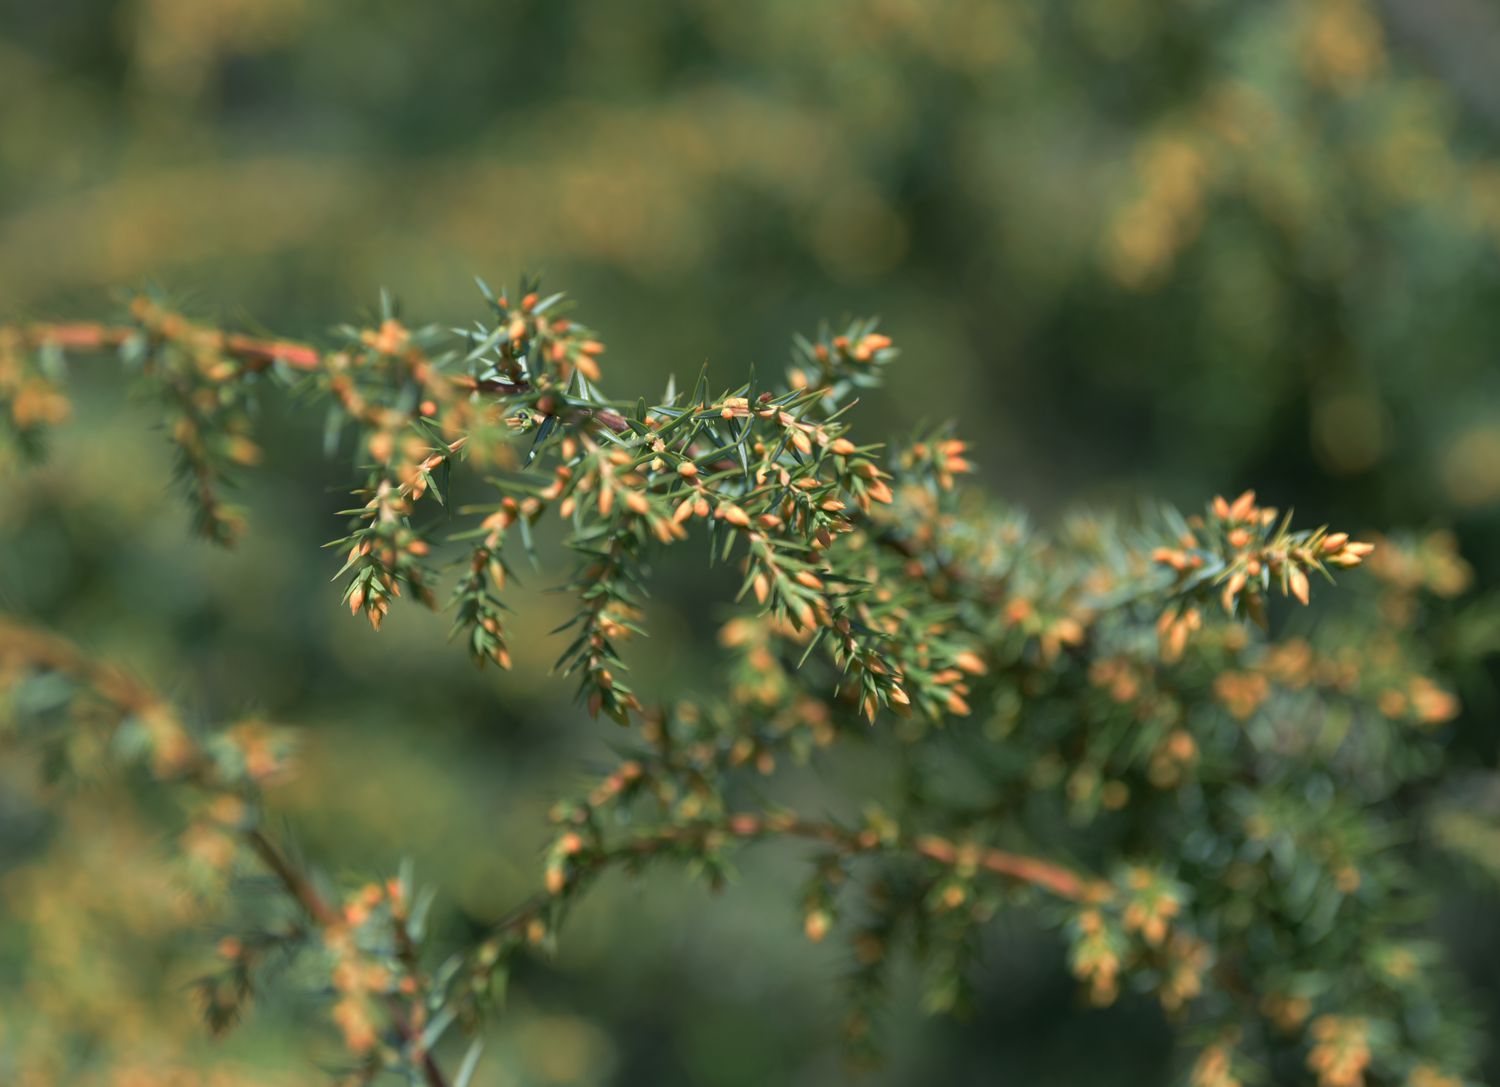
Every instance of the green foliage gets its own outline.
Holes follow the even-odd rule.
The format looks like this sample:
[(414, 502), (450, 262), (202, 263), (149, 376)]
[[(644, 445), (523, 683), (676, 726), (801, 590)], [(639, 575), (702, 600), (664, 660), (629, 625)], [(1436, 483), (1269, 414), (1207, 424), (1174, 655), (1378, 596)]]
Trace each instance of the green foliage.
[[(870, 320), (795, 342), (790, 372), (714, 391), (707, 374), (655, 401), (605, 396), (599, 338), (526, 280), (512, 297), (483, 289), (488, 311), (471, 329), (407, 328), (387, 300), (377, 328), (344, 328), (328, 350), (190, 323), (155, 299), (134, 302), (129, 326), (37, 325), (0, 329), (0, 415), (29, 448), (67, 409), (54, 374), (58, 351), (116, 351), (164, 417), (200, 533), (230, 544), (241, 527), (219, 492), (260, 455), (251, 428), (264, 378), (325, 413), (329, 449), (351, 456), (356, 500), (337, 550), (343, 605), (378, 632), (398, 597), (438, 607), (442, 564), (454, 569), (454, 633), (477, 663), (512, 664), (504, 599), (517, 546), (551, 564), (543, 526), (559, 519), (569, 609), (557, 671), (576, 676), (581, 704), (624, 725), (621, 761), (584, 792), (555, 806), (540, 892), (441, 963), (411, 873), (345, 888), (307, 870), (268, 834), (263, 789), (284, 772), (285, 738), (256, 721), (197, 736), (168, 702), (135, 680), (20, 625), (0, 628), (11, 732), (79, 772), (119, 754), (189, 800), (185, 848), (204, 880), (230, 892), (236, 920), (200, 990), (211, 1028), (230, 1026), (278, 962), (330, 1003), (355, 1081), (394, 1071), (429, 1084), (450, 1083), (437, 1052), (455, 1032), (479, 1038), (514, 967), (555, 945), (573, 908), (604, 872), (675, 863), (720, 886), (741, 848), (765, 840), (802, 840), (811, 851), (806, 881), (785, 891), (810, 940), (846, 935), (851, 953), (846, 1038), (855, 1052), (874, 1051), (892, 962), (908, 951), (922, 968), (924, 1007), (940, 1013), (965, 1007), (973, 956), (996, 913), (1025, 908), (1069, 941), (1068, 964), (1093, 1004), (1112, 1004), (1125, 989), (1151, 995), (1176, 1026), (1198, 1087), (1254, 1081), (1435, 1085), (1475, 1074), (1477, 1036), (1456, 986), (1422, 928), (1431, 911), (1413, 862), (1417, 825), (1445, 770), (1444, 727), (1459, 712), (1450, 679), (1486, 648), (1453, 632), (1494, 622), (1482, 606), (1454, 604), (1471, 574), (1444, 539), (1373, 545), (1325, 528), (1301, 529), (1247, 492), (1189, 517), (1167, 510), (1133, 519), (1078, 515), (1051, 532), (965, 486), (966, 444), (942, 429), (889, 449), (857, 437), (855, 393), (876, 383), (897, 351)], [(626, 683), (626, 642), (642, 632), (653, 569), (696, 545), (735, 573), (736, 609), (721, 630), (722, 674), (707, 686), (645, 692)], [(834, 767), (854, 755), (880, 760), (893, 786), (856, 800), (857, 817), (810, 813), (783, 784), (788, 766)], [(1309, 604), (1311, 582), (1368, 560), (1372, 577), (1353, 577), (1343, 607), (1308, 623), (1280, 613), (1282, 599)], [(460, 473), (482, 474), (494, 495), (477, 507), (443, 508)], [(280, 888), (271, 899), (248, 892), (255, 870)], [(474, 1047), (454, 1081), (474, 1073)]]

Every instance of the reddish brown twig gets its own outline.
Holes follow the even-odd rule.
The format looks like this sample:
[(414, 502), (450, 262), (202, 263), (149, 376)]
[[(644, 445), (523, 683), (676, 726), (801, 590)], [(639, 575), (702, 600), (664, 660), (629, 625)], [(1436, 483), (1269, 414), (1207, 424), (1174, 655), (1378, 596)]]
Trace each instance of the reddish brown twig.
[[(313, 346), (290, 340), (256, 338), (241, 334), (228, 333), (183, 322), (175, 337), (157, 334), (168, 340), (191, 334), (214, 338), (212, 346), (226, 356), (239, 362), (247, 372), (260, 372), (279, 362), (302, 372), (316, 372), (324, 367), (326, 354)], [(19, 328), (20, 342), (34, 349), (50, 345), (69, 351), (86, 354), (117, 350), (132, 338), (146, 334), (141, 328), (82, 322), (58, 324), (37, 323)], [(460, 391), (497, 393), (503, 396), (512, 396), (529, 391), (530, 387), (525, 381), (513, 383), (492, 379), (479, 379), (466, 375), (451, 375), (448, 380)], [(592, 407), (581, 414), (618, 434), (630, 428), (624, 415), (610, 409)]]
[(1100, 901), (1110, 893), (1107, 884), (1087, 878), (1063, 866), (1036, 857), (969, 843), (958, 843), (930, 834), (911, 839), (886, 839), (869, 830), (853, 830), (831, 823), (804, 819), (784, 813), (739, 812), (715, 820), (686, 826), (667, 826), (640, 833), (620, 843), (602, 849), (582, 849), (570, 859), (569, 877), (555, 893), (539, 893), (518, 906), (497, 923), (487, 944), (493, 945), (497, 936), (523, 931), (581, 880), (613, 866), (649, 858), (685, 844), (702, 845), (717, 836), (742, 839), (798, 838), (820, 842), (847, 856), (910, 852), (956, 870), (984, 871), (1033, 886), (1072, 902)]
[[(32, 324), (21, 329), (21, 340), (31, 347), (39, 348), (50, 344), (69, 351), (84, 353), (117, 350), (132, 338), (145, 334), (141, 329), (129, 326), (117, 326), (98, 323), (68, 323), (64, 324)], [(309, 371), (318, 369), (322, 363), (322, 353), (312, 346), (291, 341), (255, 338), (246, 335), (220, 332), (217, 347), (226, 355), (239, 361), (250, 371), (261, 371), (280, 361), (295, 369)], [(194, 326), (194, 331), (207, 331)]]

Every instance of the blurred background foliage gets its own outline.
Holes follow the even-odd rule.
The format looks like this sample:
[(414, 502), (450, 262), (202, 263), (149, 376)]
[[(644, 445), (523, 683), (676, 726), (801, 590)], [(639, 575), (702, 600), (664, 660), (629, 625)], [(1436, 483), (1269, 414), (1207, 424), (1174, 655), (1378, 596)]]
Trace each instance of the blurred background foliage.
[[(463, 323), (481, 311), (469, 280), (539, 269), (610, 342), (610, 389), (631, 397), (709, 361), (716, 385), (734, 384), (749, 363), (781, 368), (790, 332), (853, 312), (879, 312), (907, 354), (864, 410), (863, 434), (951, 416), (974, 442), (987, 487), (1049, 515), (1079, 500), (1128, 504), (1147, 494), (1187, 503), (1249, 485), (1308, 521), (1361, 529), (1452, 526), (1486, 587), (1500, 570), (1500, 11), (1485, 0), (641, 0), (456, 0), (422, 5), (375, 0), (0, 0), (0, 305), (6, 317), (108, 316), (122, 289), (157, 281), (198, 311), (250, 329), (317, 339), (334, 322), (368, 316), (387, 285), (413, 322)], [(254, 529), (235, 555), (192, 541), (167, 493), (169, 456), (106, 363), (81, 362), (81, 413), (45, 468), (6, 480), (11, 499), (0, 527), (0, 603), (129, 663), (214, 721), (253, 710), (308, 730), (303, 773), (276, 797), (308, 854), (362, 870), (417, 856), (456, 936), (492, 920), (536, 885), (546, 806), (607, 758), (614, 726), (589, 722), (547, 672), (560, 646), (547, 572), (527, 578), (510, 674), (479, 674), (445, 641), (446, 620), (404, 609), (378, 637), (338, 612), (321, 543), (336, 533), (343, 470), (322, 460), (318, 421), (268, 403), (269, 461), (244, 488)], [(109, 782), (91, 783), (58, 815), (27, 766), (0, 766), (0, 1081), (22, 1084), (322, 1083), (306, 1059), (305, 1009), (270, 1003), (227, 1042), (204, 1039), (185, 988), (202, 964), (214, 910), (184, 893), (162, 847), (164, 824)], [(766, 853), (718, 901), (668, 871), (594, 897), (555, 964), (520, 977), (477, 1082), (484, 1084), (821, 1084), (838, 1080), (837, 948), (808, 948), (784, 890), (795, 859)], [(996, 923), (973, 1021), (926, 1020), (899, 994), (887, 1024), (893, 1054), (876, 1083), (1157, 1084), (1167, 1079), (1168, 1030), (1146, 1005), (1082, 1011), (1056, 945), (1013, 916)], [(727, 586), (699, 571), (659, 570), (654, 640), (633, 654), (642, 693), (689, 674), (713, 683), (711, 631)], [(1500, 1023), (1500, 894), (1434, 862), (1447, 940), (1493, 1022)], [(1495, 767), (1494, 698), (1477, 686), (1454, 745), (1470, 765)], [(1500, 834), (1457, 813), (1451, 832), (1500, 866)], [(1462, 807), (1493, 814), (1500, 789), (1476, 775)]]

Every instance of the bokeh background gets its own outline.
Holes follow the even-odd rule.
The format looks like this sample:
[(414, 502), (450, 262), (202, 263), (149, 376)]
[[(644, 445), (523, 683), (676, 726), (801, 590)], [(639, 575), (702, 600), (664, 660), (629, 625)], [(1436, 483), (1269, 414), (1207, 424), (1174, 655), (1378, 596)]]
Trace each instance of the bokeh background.
[[(509, 283), (525, 269), (570, 292), (609, 343), (607, 388), (632, 397), (707, 363), (721, 385), (785, 361), (790, 332), (853, 313), (879, 313), (906, 355), (864, 407), (866, 435), (952, 417), (974, 442), (985, 486), (1048, 517), (1077, 502), (1129, 505), (1149, 494), (1188, 504), (1254, 484), (1266, 500), (1350, 529), (1452, 527), (1486, 587), (1500, 568), (1500, 9), (1488, 0), (583, 0), (0, 0), (0, 317), (110, 316), (125, 290), (156, 282), (198, 313), (302, 338), (369, 315), (388, 286), (413, 322), (463, 323), (482, 313), (472, 275)], [(548, 804), (610, 758), (615, 726), (587, 721), (548, 670), (560, 646), (547, 570), (527, 578), (512, 674), (477, 673), (444, 641), (445, 620), (401, 610), (377, 638), (339, 612), (320, 543), (336, 534), (348, 466), (323, 459), (318, 421), (268, 403), (269, 462), (244, 485), (253, 533), (233, 556), (192, 541), (168, 492), (169, 454), (106, 361), (74, 368), (82, 408), (45, 468), (7, 479), (0, 533), (0, 605), (127, 662), (213, 721), (252, 711), (306, 728), (305, 770), (275, 798), (307, 853), (357, 872), (416, 856), (456, 939), (534, 888)], [(185, 988), (211, 925), (174, 882), (163, 825), (101, 781), (57, 807), (22, 763), (0, 765), (0, 1082), (296, 1084), (324, 1082), (306, 1054), (334, 1053), (300, 1004), (270, 1001), (227, 1042), (202, 1038)], [(675, 872), (607, 886), (576, 919), (559, 961), (519, 976), (477, 1084), (822, 1084), (840, 1081), (837, 947), (808, 947), (786, 888), (797, 856), (763, 855), (716, 900)], [(1052, 941), (1015, 916), (997, 922), (981, 968), (982, 1008), (968, 1023), (925, 1019), (899, 991), (886, 1026), (892, 1056), (872, 1083), (1161, 1084), (1171, 1077), (1168, 1030), (1146, 1005), (1081, 1010)], [(676, 568), (661, 573), (655, 640), (633, 656), (642, 692), (713, 671), (705, 638), (722, 585)], [(1476, 881), (1442, 883), (1443, 935), (1475, 987), (1475, 1004), (1500, 1024), (1500, 893)], [(1454, 741), (1459, 757), (1495, 767), (1494, 705), (1478, 697)]]

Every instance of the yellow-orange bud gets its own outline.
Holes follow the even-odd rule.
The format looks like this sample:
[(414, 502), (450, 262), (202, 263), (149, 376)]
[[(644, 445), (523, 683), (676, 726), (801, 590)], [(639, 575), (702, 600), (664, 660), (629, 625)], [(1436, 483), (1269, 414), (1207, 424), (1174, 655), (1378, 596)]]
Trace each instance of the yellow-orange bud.
[(1292, 566), (1289, 571), (1288, 584), (1292, 595), (1304, 605), (1309, 604), (1310, 591), (1309, 582), (1306, 574), (1300, 567)]
[(826, 911), (819, 909), (810, 911), (806, 916), (804, 922), (804, 930), (808, 939), (814, 942), (819, 942), (826, 936), (831, 925), (831, 919)]

